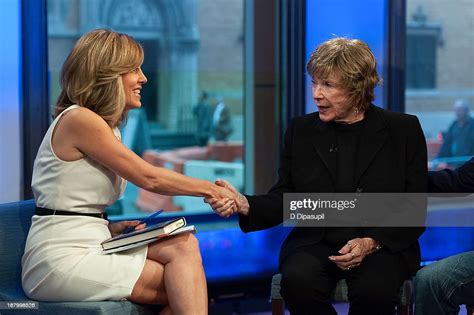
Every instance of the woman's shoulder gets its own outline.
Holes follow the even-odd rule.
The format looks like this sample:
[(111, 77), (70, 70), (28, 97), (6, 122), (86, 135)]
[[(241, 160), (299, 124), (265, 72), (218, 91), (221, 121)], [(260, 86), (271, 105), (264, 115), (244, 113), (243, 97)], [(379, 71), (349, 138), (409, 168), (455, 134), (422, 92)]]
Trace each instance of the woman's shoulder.
[(59, 123), (59, 128), (61, 129), (61, 133), (67, 134), (71, 142), (72, 143), (77, 145), (83, 142), (85, 138), (89, 140), (98, 138), (99, 136), (112, 137), (118, 137), (114, 134), (113, 130), (101, 116), (89, 109), (84, 107), (78, 107), (63, 113)]
[(96, 128), (101, 126), (105, 127), (108, 126), (104, 119), (93, 111), (84, 107), (78, 106), (62, 114), (62, 124), (66, 123), (72, 127), (89, 128)]
[(374, 105), (371, 105), (370, 109), (374, 111), (376, 113), (381, 116), (390, 124), (395, 124), (410, 125), (416, 123), (418, 123), (418, 119), (417, 116), (410, 114), (392, 111), (384, 109)]

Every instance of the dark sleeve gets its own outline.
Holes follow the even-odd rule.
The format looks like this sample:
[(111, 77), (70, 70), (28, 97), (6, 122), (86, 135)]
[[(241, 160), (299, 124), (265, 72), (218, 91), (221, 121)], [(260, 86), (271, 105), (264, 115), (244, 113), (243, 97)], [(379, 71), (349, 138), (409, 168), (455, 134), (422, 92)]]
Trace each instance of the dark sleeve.
[(294, 123), (290, 122), (284, 137), (284, 144), (280, 159), (280, 165), (278, 171), (278, 182), (271, 188), (267, 194), (252, 196), (246, 196), (250, 205), (248, 216), (239, 215), (239, 224), (242, 231), (247, 232), (259, 230), (272, 227), (282, 223), (283, 219), (283, 195), (284, 193), (293, 191), (293, 185), (291, 177), (292, 141), (294, 130)]
[[(406, 188), (405, 192), (410, 193), (425, 193), (427, 190), (427, 151), (425, 138), (417, 117), (413, 117), (409, 130), (411, 131), (408, 137), (407, 143), (406, 158), (407, 167), (406, 170)], [(393, 252), (397, 252), (405, 249), (416, 243), (419, 238), (425, 229), (422, 225), (426, 214), (426, 207), (427, 203), (426, 198), (416, 198), (416, 200), (411, 200), (406, 202), (417, 202), (406, 207), (410, 209), (416, 209), (417, 213), (413, 213), (413, 216), (409, 215), (408, 218), (419, 222), (419, 226), (415, 227), (378, 227), (368, 231), (367, 235), (380, 243), (384, 247)]]
[(433, 171), (429, 172), (428, 179), (428, 192), (442, 192), (446, 193), (453, 192), (463, 192), (470, 193), (474, 192), (474, 158), (470, 158), (472, 159), (454, 170), (447, 169), (439, 171)]

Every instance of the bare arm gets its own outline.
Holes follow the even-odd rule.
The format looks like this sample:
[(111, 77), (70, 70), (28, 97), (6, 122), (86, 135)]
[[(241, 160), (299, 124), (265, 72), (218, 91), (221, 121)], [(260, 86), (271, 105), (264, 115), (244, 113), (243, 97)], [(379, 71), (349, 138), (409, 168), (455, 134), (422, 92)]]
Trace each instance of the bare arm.
[(61, 124), (57, 128), (54, 144), (59, 143), (53, 147), (56, 152), (77, 153), (83, 156), (87, 156), (138, 186), (153, 192), (168, 195), (185, 195), (222, 198), (232, 196), (232, 194), (210, 182), (186, 176), (164, 168), (154, 166), (143, 160), (132, 151), (123, 145), (115, 136), (112, 130), (102, 118), (93, 112), (85, 108), (81, 108), (68, 112), (61, 120)]

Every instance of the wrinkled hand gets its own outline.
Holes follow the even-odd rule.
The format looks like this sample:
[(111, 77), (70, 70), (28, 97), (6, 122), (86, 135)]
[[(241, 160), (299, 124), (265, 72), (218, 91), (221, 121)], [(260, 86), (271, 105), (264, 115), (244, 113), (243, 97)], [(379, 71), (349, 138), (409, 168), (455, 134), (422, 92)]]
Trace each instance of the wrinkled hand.
[[(204, 202), (210, 204), (214, 211), (220, 216), (226, 218), (230, 217), (233, 213), (237, 211), (235, 202), (236, 196), (235, 192), (232, 191), (228, 188), (222, 185), (218, 185), (216, 181), (215, 186), (215, 191), (213, 195), (204, 199)], [(210, 203), (211, 199), (213, 204)]]
[(215, 184), (229, 191), (232, 195), (233, 199), (231, 203), (230, 200), (214, 198), (206, 198), (204, 201), (210, 205), (213, 209), (219, 216), (228, 218), (235, 213), (247, 214), (249, 206), (247, 199), (236, 190), (231, 184), (224, 180), (218, 179), (215, 182)]
[(357, 238), (349, 240), (338, 252), (342, 255), (333, 256), (335, 255), (329, 256), (329, 259), (334, 262), (337, 266), (343, 270), (350, 270), (360, 265), (365, 257), (369, 254), (373, 253), (377, 247), (377, 242), (371, 238), (368, 237), (364, 238)]
[(130, 226), (135, 228), (135, 230), (140, 230), (145, 228), (147, 224), (140, 224), (139, 226), (140, 221), (136, 220), (132, 220), (132, 221), (109, 222), (108, 226), (109, 230), (111, 233), (112, 237), (122, 234), (123, 231)]

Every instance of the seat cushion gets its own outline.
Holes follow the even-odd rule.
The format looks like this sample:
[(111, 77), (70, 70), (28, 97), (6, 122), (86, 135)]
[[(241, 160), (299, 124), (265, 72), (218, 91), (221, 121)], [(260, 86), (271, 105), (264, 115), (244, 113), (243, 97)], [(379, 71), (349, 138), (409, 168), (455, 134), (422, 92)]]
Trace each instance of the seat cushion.
[[(19, 301), (27, 301), (29, 300), (24, 293), (21, 284), (21, 261), (27, 236), (31, 223), (31, 219), (35, 210), (35, 205), (34, 200), (27, 200), (18, 202), (2, 204), (0, 206), (0, 301), (6, 301), (10, 302)], [(4, 309), (0, 310), (1, 315), (10, 314), (16, 314), (49, 315), (53, 314), (84, 315), (109, 314), (111, 315), (128, 314), (158, 314), (162, 306), (146, 305), (141, 305), (127, 301), (105, 301), (103, 302), (67, 302), (57, 303), (39, 302), (39, 309), (27, 310), (8, 310)]]
[(27, 235), (31, 224), (31, 218), (34, 212), (35, 204), (33, 200), (24, 201), (4, 204), (0, 205), (0, 280), (0, 299), (6, 291), (10, 294), (23, 294), (21, 287), (21, 260), (23, 253)]

